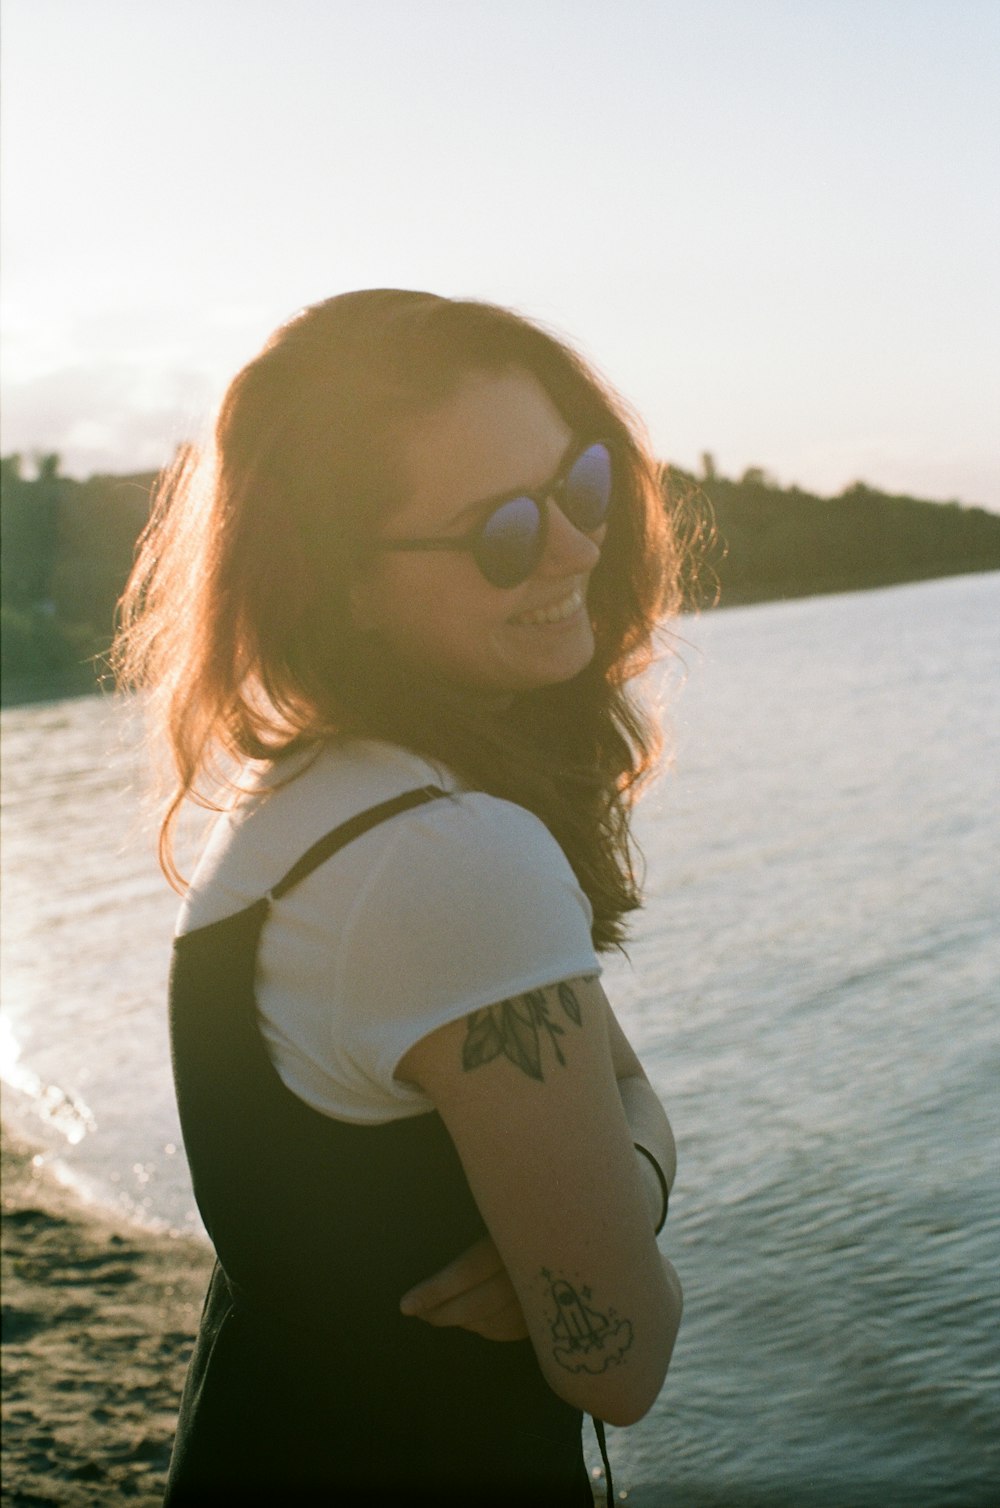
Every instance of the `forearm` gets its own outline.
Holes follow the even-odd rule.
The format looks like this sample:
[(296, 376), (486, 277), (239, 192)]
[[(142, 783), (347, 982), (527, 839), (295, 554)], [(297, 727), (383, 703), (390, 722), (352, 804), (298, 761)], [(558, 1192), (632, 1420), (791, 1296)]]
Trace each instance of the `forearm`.
[[(673, 1185), (676, 1173), (676, 1148), (670, 1123), (657, 1095), (644, 1075), (640, 1073), (617, 1079), (619, 1092), (633, 1143), (638, 1144), (657, 1162), (669, 1190)], [(645, 1155), (636, 1153), (644, 1192), (654, 1226), (659, 1225), (663, 1212), (663, 1192), (655, 1171)]]
[[(606, 1004), (609, 1047), (622, 1105), (633, 1143), (642, 1147), (656, 1160), (669, 1189), (673, 1187), (676, 1171), (676, 1149), (669, 1120), (634, 1051), (620, 1026), (610, 1004)], [(646, 1157), (637, 1152), (636, 1158), (644, 1191), (654, 1227), (659, 1225), (663, 1212), (663, 1195), (659, 1180)]]

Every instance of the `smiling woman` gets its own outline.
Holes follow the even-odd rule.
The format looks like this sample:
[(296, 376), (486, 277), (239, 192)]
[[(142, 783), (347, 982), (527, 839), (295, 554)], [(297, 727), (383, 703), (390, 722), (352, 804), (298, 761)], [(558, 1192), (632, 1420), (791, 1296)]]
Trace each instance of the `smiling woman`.
[(335, 298), (294, 318), (233, 382), (217, 422), (215, 454), (182, 466), (163, 491), (126, 596), (118, 659), (123, 679), (148, 689), (172, 747), (179, 779), (162, 838), (168, 867), (172, 818), (187, 797), (217, 806), (220, 815), (181, 910), (170, 990), (176, 1090), (195, 1192), (218, 1257), (182, 1407), (167, 1502), (315, 1500), (353, 1489), (376, 1501), (591, 1503), (580, 1438), (581, 1409), (620, 1424), (640, 1418), (660, 1390), (680, 1318), (680, 1285), (655, 1244), (676, 1162), (670, 1126), (600, 987), (597, 952), (617, 944), (639, 899), (629, 840), (629, 809), (656, 756), (657, 737), (627, 683), (649, 660), (653, 630), (676, 596), (678, 562), (652, 465), (618, 403), (572, 351), (524, 319), (492, 306), (387, 290)]
[[(539, 382), (527, 371), (465, 375), (453, 398), (411, 436), (405, 450), (409, 496), (402, 509), (391, 517), (391, 531), (377, 541), (374, 561), (353, 586), (354, 613), (399, 660), (476, 693), (515, 693), (566, 681), (585, 669), (594, 655), (594, 637), (585, 602), (591, 574), (599, 561), (611, 496), (610, 468), (603, 508), (589, 530), (574, 523), (567, 501), (575, 471), (593, 451), (582, 450)], [(569, 453), (573, 465), (553, 471), (553, 462)], [(476, 519), (471, 536), (457, 531), (469, 516)], [(538, 501), (530, 496), (532, 483), (543, 482)], [(557, 493), (560, 503), (549, 507), (548, 499)]]

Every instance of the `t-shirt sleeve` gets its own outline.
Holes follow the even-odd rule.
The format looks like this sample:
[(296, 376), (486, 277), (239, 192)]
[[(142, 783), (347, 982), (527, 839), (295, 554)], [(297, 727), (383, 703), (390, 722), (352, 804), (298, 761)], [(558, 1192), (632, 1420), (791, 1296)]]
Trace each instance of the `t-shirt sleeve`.
[(389, 1088), (394, 1070), (407, 1050), (430, 1032), (477, 1009), (560, 980), (600, 972), (591, 938), (592, 909), (561, 849), (540, 820), (520, 807), (477, 792), (435, 802), (394, 821), (386, 831), (390, 838), (360, 888), (338, 947), (337, 996), (346, 1008), (340, 1024), (341, 1040), (358, 1070)]

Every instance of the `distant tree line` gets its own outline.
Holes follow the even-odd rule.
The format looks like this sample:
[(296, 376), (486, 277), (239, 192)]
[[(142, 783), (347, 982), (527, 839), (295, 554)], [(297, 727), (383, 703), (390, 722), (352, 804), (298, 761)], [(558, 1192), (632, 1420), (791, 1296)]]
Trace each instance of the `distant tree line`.
[(1000, 514), (954, 502), (940, 503), (884, 493), (857, 481), (835, 497), (819, 497), (794, 486), (783, 489), (760, 468), (749, 468), (737, 482), (718, 475), (711, 455), (705, 454), (700, 479), (671, 467), (664, 476), (668, 504), (696, 538), (694, 557), (697, 579), (692, 581), (689, 595), (701, 605), (733, 606), (767, 600), (869, 588), (950, 575), (1000, 569)]
[(32, 478), (25, 477), (20, 456), (12, 455), (0, 461), (0, 615), (3, 629), (0, 644), (4, 702), (92, 689), (101, 673), (101, 657), (107, 652), (114, 630), (115, 608), (133, 560), (137, 538), (147, 519), (154, 476), (95, 476), (83, 482), (60, 476), (57, 455), (41, 456)]
[[(1000, 568), (1000, 516), (979, 508), (886, 495), (858, 482), (835, 498), (819, 498), (794, 487), (783, 490), (760, 469), (749, 469), (738, 482), (721, 477), (706, 454), (700, 478), (671, 467), (664, 475), (665, 502), (691, 543), (688, 588), (691, 605), (733, 605)], [(146, 522), (155, 475), (95, 476), (83, 482), (60, 476), (58, 455), (40, 456), (29, 478), (17, 454), (0, 461), (0, 598), (4, 701), (90, 690), (96, 683), (114, 630), (115, 607), (133, 560), (137, 538)]]

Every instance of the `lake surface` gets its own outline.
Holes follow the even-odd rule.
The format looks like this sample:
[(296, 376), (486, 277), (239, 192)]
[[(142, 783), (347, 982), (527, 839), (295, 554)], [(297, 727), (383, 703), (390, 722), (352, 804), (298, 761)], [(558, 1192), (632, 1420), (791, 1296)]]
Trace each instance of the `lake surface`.
[[(609, 1432), (617, 1488), (641, 1508), (871, 1508), (1000, 1503), (998, 1088), (1000, 1084), (1000, 576), (993, 574), (708, 614), (681, 624), (686, 684), (666, 665), (660, 673), (674, 728), (675, 770), (650, 793), (637, 824), (648, 867), (648, 901), (626, 961), (611, 962), (605, 984), (676, 1126), (681, 1167), (663, 1243), (684, 1279), (687, 1309), (670, 1376), (655, 1410), (636, 1428)], [(143, 770), (133, 709), (93, 697), (4, 712), (4, 1115), (50, 1150), (54, 1167), (90, 1195), (173, 1229), (197, 1228), (170, 1088), (163, 1000), (176, 901), (159, 876), (140, 809)]]

